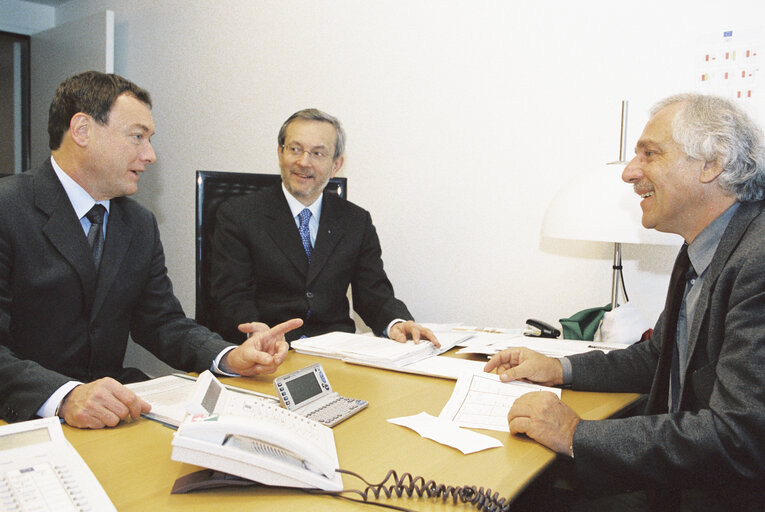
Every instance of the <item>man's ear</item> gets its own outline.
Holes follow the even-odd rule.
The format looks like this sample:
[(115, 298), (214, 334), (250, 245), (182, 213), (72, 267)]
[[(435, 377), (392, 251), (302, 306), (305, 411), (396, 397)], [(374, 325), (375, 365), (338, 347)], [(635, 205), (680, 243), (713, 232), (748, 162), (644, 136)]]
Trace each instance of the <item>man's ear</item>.
[(344, 156), (340, 156), (333, 162), (333, 166), (330, 178), (333, 178), (342, 167), (342, 166), (344, 162)]
[(88, 141), (90, 137), (91, 123), (94, 122), (92, 118), (86, 114), (81, 112), (79, 112), (71, 118), (68, 132), (70, 137), (76, 145), (83, 147), (87, 146)]
[(723, 165), (717, 160), (711, 161), (705, 162), (700, 175), (700, 181), (703, 183), (710, 183), (717, 179), (723, 170)]

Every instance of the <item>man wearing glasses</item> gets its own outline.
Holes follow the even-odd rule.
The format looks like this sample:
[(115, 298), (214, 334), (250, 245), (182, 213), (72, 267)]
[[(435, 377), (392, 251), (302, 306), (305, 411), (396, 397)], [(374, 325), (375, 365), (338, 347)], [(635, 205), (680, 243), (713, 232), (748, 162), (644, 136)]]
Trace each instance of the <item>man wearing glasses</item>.
[(379, 240), (369, 212), (335, 195), (322, 193), (328, 182), (342, 167), (344, 160), (345, 132), (337, 119), (316, 109), (304, 109), (286, 119), (279, 132), (277, 150), (282, 179), (281, 185), (229, 200), (219, 208), (213, 243), (212, 278), (211, 294), (216, 307), (215, 319), (219, 332), (227, 339), (235, 340), (242, 336), (236, 328), (242, 318), (269, 323), (295, 317), (304, 318), (304, 325), (288, 334), (288, 340), (335, 331), (354, 332), (355, 326), (351, 316), (346, 290), (351, 285), (354, 308), (376, 335), (385, 335), (397, 341), (428, 339), (438, 346), (438, 341), (431, 331), (415, 323), (405, 304), (394, 296), (393, 288), (384, 271)]

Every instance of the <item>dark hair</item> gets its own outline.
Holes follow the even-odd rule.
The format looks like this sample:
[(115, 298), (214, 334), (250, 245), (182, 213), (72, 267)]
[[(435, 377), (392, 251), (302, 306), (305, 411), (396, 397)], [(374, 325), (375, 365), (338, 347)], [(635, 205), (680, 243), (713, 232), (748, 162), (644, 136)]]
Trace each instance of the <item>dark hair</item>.
[(296, 119), (300, 119), (324, 122), (332, 124), (336, 131), (336, 135), (335, 150), (333, 160), (337, 159), (344, 153), (345, 141), (345, 133), (338, 119), (315, 108), (311, 108), (301, 110), (293, 114), (285, 121), (280, 129), (278, 136), (278, 142), (279, 146), (283, 146), (285, 141), (286, 134), (286, 130), (290, 123)]
[(119, 96), (126, 93), (133, 96), (151, 108), (151, 101), (149, 93), (135, 84), (116, 74), (107, 74), (95, 71), (87, 71), (67, 78), (59, 85), (54, 95), (49, 111), (48, 128), (50, 150), (57, 150), (60, 146), (65, 132), (69, 129), (70, 121), (75, 114), (82, 112), (94, 118), (99, 124), (104, 125), (108, 123), (108, 115), (114, 103)]

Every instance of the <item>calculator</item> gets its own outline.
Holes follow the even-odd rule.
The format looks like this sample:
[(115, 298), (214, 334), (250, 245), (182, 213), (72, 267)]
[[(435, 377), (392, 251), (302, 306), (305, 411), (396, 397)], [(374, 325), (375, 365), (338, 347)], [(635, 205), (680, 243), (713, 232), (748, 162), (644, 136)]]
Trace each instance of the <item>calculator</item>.
[(296, 413), (331, 427), (341, 422), (369, 406), (367, 401), (344, 397), (333, 391), (324, 370), (318, 362), (307, 367), (276, 378), (274, 382), (275, 389), (283, 406)]

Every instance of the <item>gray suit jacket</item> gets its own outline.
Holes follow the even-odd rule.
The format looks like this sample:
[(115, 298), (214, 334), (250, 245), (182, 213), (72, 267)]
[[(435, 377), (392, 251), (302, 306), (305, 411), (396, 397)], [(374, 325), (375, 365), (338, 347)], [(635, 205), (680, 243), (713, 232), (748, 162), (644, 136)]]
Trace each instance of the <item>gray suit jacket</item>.
[(0, 180), (0, 343), (0, 418), (9, 422), (29, 419), (58, 387), (72, 379), (88, 382), (106, 376), (133, 381), (141, 372), (126, 372), (122, 365), (129, 333), (135, 341), (172, 366), (189, 371), (200, 371), (209, 368), (214, 357), (229, 344), (185, 317), (168, 278), (156, 220), (148, 210), (129, 198), (112, 199), (102, 262), (97, 275), (84, 232), (71, 204), (50, 163), (46, 162), (36, 169)]
[(709, 497), (732, 507), (735, 500), (762, 494), (765, 477), (765, 225), (764, 202), (741, 204), (725, 231), (709, 268), (692, 323), (687, 366), (679, 413), (667, 414), (667, 386), (671, 354), (660, 346), (664, 324), (664, 314), (660, 317), (650, 340), (610, 354), (595, 352), (572, 357), (573, 389), (649, 393), (648, 400), (654, 414), (612, 420), (580, 422), (573, 439), (577, 472), (582, 481), (607, 488), (670, 489), (681, 495), (680, 489), (700, 490)]
[(397, 318), (408, 320), (413, 319), (404, 303), (398, 300), (383, 268), (380, 243), (369, 212), (333, 194), (324, 193), (319, 229), (310, 266), (307, 260), (298, 230), (280, 185), (229, 200), (219, 207), (213, 242), (211, 294), (217, 306), (215, 319), (218, 330), (226, 339), (233, 340), (243, 336), (235, 329), (238, 323), (256, 320), (272, 325), (297, 317), (304, 319), (304, 326), (287, 334), (289, 341), (304, 335), (312, 336), (332, 331), (354, 332), (355, 328), (346, 293), (351, 283), (354, 308), (378, 336), (391, 321)]

